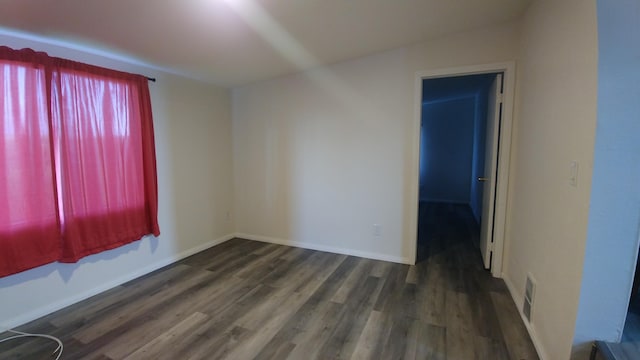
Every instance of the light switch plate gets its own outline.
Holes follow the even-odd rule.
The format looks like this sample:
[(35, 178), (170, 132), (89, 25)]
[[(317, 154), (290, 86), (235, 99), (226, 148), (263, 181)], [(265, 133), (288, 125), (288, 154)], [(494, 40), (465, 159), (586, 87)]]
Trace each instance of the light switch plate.
[(579, 165), (578, 161), (574, 160), (572, 160), (569, 165), (569, 184), (574, 187), (577, 187), (578, 181), (578, 171)]

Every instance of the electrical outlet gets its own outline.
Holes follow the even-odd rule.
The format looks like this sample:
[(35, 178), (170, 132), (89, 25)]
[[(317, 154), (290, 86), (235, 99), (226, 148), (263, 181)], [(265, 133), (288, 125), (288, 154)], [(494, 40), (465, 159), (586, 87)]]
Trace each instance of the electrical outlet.
[(381, 234), (381, 226), (378, 224), (373, 224), (373, 236), (375, 237), (379, 237)]

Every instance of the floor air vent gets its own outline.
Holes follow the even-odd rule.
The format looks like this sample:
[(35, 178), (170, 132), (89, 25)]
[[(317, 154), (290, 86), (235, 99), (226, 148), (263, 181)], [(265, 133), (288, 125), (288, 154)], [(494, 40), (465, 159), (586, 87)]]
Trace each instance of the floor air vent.
[(525, 289), (523, 309), (523, 312), (528, 322), (531, 322), (531, 316), (534, 298), (535, 292), (536, 283), (531, 274), (527, 274), (526, 284)]

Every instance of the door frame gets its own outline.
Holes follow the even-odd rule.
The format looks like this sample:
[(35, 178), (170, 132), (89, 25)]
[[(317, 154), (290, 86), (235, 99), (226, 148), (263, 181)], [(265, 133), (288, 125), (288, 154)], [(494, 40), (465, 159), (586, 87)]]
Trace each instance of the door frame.
[(511, 141), (512, 137), (516, 66), (515, 61), (509, 62), (493, 63), (419, 71), (415, 73), (414, 108), (414, 119), (412, 137), (412, 151), (414, 159), (411, 180), (410, 198), (412, 202), (410, 209), (410, 224), (412, 243), (410, 258), (415, 265), (417, 253), (417, 234), (419, 194), (420, 132), (422, 109), (422, 80), (427, 79), (472, 75), (503, 72), (503, 102), (502, 117), (499, 135), (498, 174), (494, 209), (493, 254), (491, 262), (491, 274), (495, 277), (502, 277), (504, 247), (507, 210), (507, 203), (509, 176), (509, 166), (511, 154)]

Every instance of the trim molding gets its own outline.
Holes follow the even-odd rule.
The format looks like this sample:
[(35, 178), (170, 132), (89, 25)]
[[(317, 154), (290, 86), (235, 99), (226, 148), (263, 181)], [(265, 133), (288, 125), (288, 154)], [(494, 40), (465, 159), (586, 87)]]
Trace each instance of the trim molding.
[(408, 174), (410, 180), (409, 185), (409, 198), (412, 203), (408, 212), (411, 246), (411, 258), (416, 258), (418, 214), (419, 190), (420, 129), (422, 106), (422, 83), (424, 79), (503, 72), (504, 91), (502, 128), (500, 129), (498, 163), (499, 172), (497, 181), (494, 214), (495, 218), (494, 231), (494, 246), (491, 267), (491, 272), (494, 277), (502, 276), (507, 210), (507, 199), (509, 183), (512, 129), (513, 125), (513, 111), (515, 104), (515, 87), (516, 65), (515, 61), (508, 61), (499, 63), (481, 64), (458, 67), (427, 70), (416, 72), (414, 76), (414, 113), (412, 129), (413, 136), (411, 140), (411, 158), (413, 165)]
[(70, 297), (45, 306), (33, 310), (25, 314), (21, 314), (12, 319), (8, 319), (5, 323), (0, 324), (0, 328), (11, 329), (27, 323), (93, 296), (159, 269), (214, 246), (225, 242), (234, 238), (234, 234), (229, 234), (224, 236), (179, 253), (164, 259), (126, 275), (105, 283)]
[(540, 359), (541, 360), (547, 360), (551, 358), (546, 354), (542, 345), (532, 324), (528, 322), (523, 313), (519, 305), (523, 303), (524, 299), (523, 297), (518, 295), (512, 282), (508, 277), (502, 277), (506, 285), (512, 298), (515, 303), (521, 318), (527, 330)]
[(236, 233), (234, 237), (250, 240), (276, 244), (314, 250), (346, 255), (391, 262), (404, 264), (413, 265), (409, 258), (403, 257), (390, 256), (385, 254), (375, 253), (346, 248), (327, 246), (325, 245), (309, 243), (257, 235), (242, 233)]

